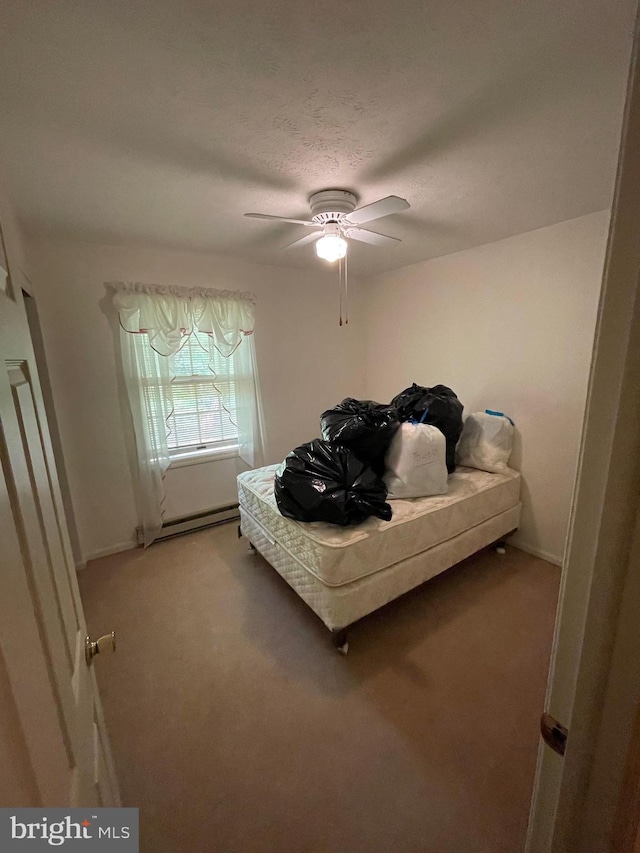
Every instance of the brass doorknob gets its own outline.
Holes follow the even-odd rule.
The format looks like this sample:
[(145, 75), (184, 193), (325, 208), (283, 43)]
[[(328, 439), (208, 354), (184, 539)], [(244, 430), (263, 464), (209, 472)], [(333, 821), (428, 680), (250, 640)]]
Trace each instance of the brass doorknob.
[(116, 652), (116, 635), (114, 630), (111, 633), (101, 636), (98, 640), (94, 641), (87, 635), (85, 639), (85, 657), (87, 666), (90, 666), (95, 655), (109, 651)]

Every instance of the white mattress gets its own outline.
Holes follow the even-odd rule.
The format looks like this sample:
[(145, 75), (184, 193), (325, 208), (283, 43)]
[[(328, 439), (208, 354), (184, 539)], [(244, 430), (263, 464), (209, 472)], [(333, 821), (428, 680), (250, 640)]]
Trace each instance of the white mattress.
[(462, 533), (519, 506), (520, 476), (515, 470), (504, 474), (489, 473), (473, 469), (459, 468), (449, 478), (449, 490), (446, 495), (415, 499), (392, 501), (393, 517), (388, 523), (372, 517), (357, 527), (344, 528), (320, 522), (302, 523), (283, 517), (277, 508), (273, 491), (273, 479), (278, 466), (274, 465), (238, 475), (239, 506), (262, 532), (267, 542), (276, 544), (326, 587), (339, 587), (372, 575), (457, 537)]

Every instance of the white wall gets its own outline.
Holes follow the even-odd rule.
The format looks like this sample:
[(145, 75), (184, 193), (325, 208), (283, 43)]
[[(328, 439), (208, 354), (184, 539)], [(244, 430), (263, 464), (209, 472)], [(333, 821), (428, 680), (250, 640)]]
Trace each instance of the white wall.
[[(258, 295), (255, 341), (262, 387), (270, 461), (280, 461), (293, 446), (319, 435), (319, 416), (322, 410), (347, 395), (360, 396), (364, 391), (363, 318), (358, 308), (356, 285), (349, 326), (339, 328), (335, 271), (319, 266), (317, 270), (301, 271), (256, 265), (205, 253), (44, 240), (30, 242), (29, 250), (44, 341), (82, 554), (87, 558), (132, 545), (136, 518), (123, 413), (124, 394), (118, 384), (114, 327), (103, 282), (117, 279), (173, 284), (252, 290)], [(234, 492), (235, 463), (226, 461), (171, 470), (166, 479), (168, 517), (228, 503)]]
[(367, 304), (366, 395), (385, 402), (414, 381), (422, 385), (444, 384), (454, 388), (469, 413), (487, 408), (503, 411), (514, 418), (519, 435), (512, 463), (523, 474), (523, 512), (520, 530), (513, 543), (558, 562), (562, 559), (576, 468), (610, 214), (605, 211), (405, 268), (362, 282)]
[[(32, 241), (28, 248), (70, 488), (83, 556), (89, 557), (132, 545), (136, 518), (123, 415), (124, 396), (118, 386), (113, 330), (103, 282), (116, 279), (249, 289), (258, 294), (256, 339), (270, 449), (270, 461), (279, 461), (294, 446), (317, 435), (320, 411), (348, 394), (386, 401), (410, 383), (451, 385), (469, 412), (490, 407), (505, 411), (515, 419), (519, 436), (513, 463), (522, 470), (524, 509), (518, 543), (556, 561), (562, 556), (578, 450), (609, 217), (602, 212), (379, 276), (355, 285), (349, 327), (338, 328), (335, 281), (326, 268), (303, 271), (260, 266), (210, 254), (59, 241)], [(231, 502), (237, 462), (227, 461), (171, 470), (165, 482), (167, 518)]]
[(166, 473), (164, 484), (165, 491), (164, 516), (166, 521), (238, 502), (236, 479), (238, 473), (248, 470), (248, 466), (237, 457), (205, 462), (178, 467), (170, 467)]

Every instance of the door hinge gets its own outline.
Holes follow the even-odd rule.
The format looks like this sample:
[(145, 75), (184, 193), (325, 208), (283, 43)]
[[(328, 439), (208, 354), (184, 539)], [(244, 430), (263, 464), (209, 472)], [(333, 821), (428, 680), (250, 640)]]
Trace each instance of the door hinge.
[(551, 715), (546, 712), (542, 714), (540, 724), (541, 734), (544, 741), (552, 750), (561, 756), (564, 756), (565, 752), (568, 735), (568, 730)]

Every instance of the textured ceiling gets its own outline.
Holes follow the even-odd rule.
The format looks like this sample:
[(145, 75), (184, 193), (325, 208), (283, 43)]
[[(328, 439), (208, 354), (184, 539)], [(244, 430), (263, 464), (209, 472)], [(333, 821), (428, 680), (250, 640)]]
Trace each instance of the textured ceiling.
[(318, 264), (310, 247), (284, 254), (279, 248), (305, 233), (304, 227), (244, 219), (245, 210), (306, 217), (309, 194), (336, 186), (356, 192), (363, 205), (389, 193), (406, 197), (412, 210), (375, 222), (374, 229), (403, 238), (397, 247), (353, 246), (352, 268), (360, 272), (390, 269), (603, 209), (610, 205), (636, 0), (430, 0), (154, 0), (4, 0), (0, 38), (0, 159), (18, 211), (29, 231), (111, 242), (149, 243), (212, 250), (272, 264)]

